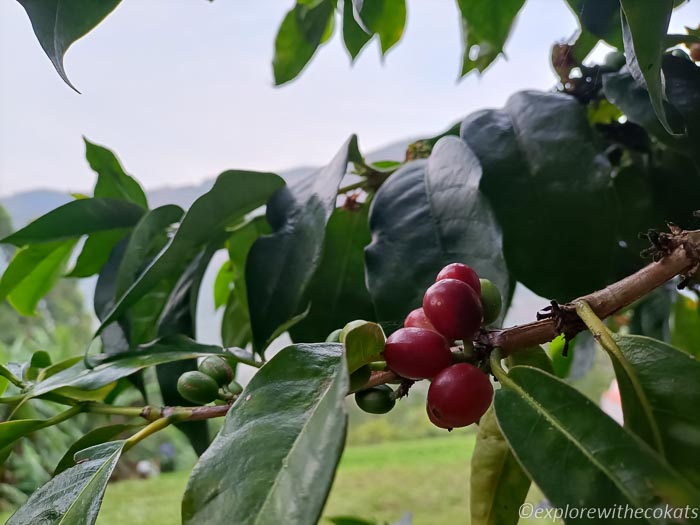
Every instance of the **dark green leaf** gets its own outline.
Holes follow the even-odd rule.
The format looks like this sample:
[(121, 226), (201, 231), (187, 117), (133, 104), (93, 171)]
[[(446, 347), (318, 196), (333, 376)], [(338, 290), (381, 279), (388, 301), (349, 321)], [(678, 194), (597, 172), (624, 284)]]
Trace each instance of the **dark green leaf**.
[(642, 335), (665, 341), (669, 340), (670, 334), (669, 319), (672, 306), (672, 297), (673, 291), (667, 287), (660, 287), (649, 293), (645, 297), (634, 304), (632, 318), (629, 327), (629, 334)]
[(74, 277), (78, 278), (87, 277), (98, 273), (100, 269), (107, 261), (111, 252), (115, 245), (129, 233), (129, 229), (121, 229), (95, 233), (87, 237), (73, 269), (68, 273), (67, 277)]
[[(611, 509), (619, 505), (647, 509), (668, 504), (672, 507), (697, 506), (700, 494), (693, 488), (642, 440), (619, 425), (583, 395), (563, 382), (544, 372), (530, 367), (518, 366), (512, 369), (508, 375), (512, 382), (496, 392), (495, 407), (499, 425), (519, 462), (555, 508), (570, 506), (605, 509)], [(577, 519), (570, 516), (566, 523), (592, 523), (585, 514)], [(624, 523), (609, 516), (604, 523)]]
[[(588, 123), (584, 109), (575, 98), (555, 93), (521, 92), (511, 97), (503, 110), (484, 110), (471, 115), (462, 123), (461, 136), (475, 152), (483, 167), (481, 189), (490, 201), (503, 231), (505, 258), (512, 276), (540, 296), (565, 301), (603, 287), (614, 280), (612, 273), (617, 244), (614, 228), (609, 227), (616, 222), (614, 196), (611, 188), (610, 165)], [(532, 253), (538, 253), (537, 265), (533, 265)]]
[(699, 302), (679, 294), (676, 299), (673, 309), (673, 322), (671, 336), (671, 342), (674, 346), (694, 355), (696, 359), (700, 359), (700, 338), (696, 335), (700, 333), (700, 307), (698, 303)]
[(146, 209), (148, 208), (147, 198), (139, 183), (125, 172), (116, 156), (108, 149), (90, 142), (84, 138), (86, 149), (86, 157), (91, 167), (99, 176), (94, 191), (94, 197), (104, 197), (124, 200), (138, 205)]
[(288, 525), (305, 525), (318, 522), (344, 445), (346, 426), (345, 397), (348, 387), (347, 371), (340, 344), (323, 343), (312, 345), (294, 345), (283, 350), (267, 363), (253, 378), (227, 415), (223, 428), (193, 470), (182, 504), (182, 518), (185, 525), (218, 522), (223, 515), (230, 521), (242, 525), (257, 523), (284, 523)]
[(652, 446), (657, 446), (657, 435), (660, 440), (660, 450), (671, 466), (700, 488), (700, 413), (697, 409), (700, 404), (700, 363), (686, 353), (659, 341), (641, 336), (615, 336), (616, 341), (628, 364), (613, 360), (621, 396), (624, 415), (625, 425), (639, 435)]
[(235, 269), (230, 261), (226, 261), (220, 268), (215, 279), (213, 292), (215, 309), (217, 310), (227, 303), (228, 297), (232, 290), (235, 273)]
[(566, 0), (570, 7), (577, 17), (582, 29), (615, 47), (619, 49), (623, 48), (620, 14), (620, 4), (619, 0)]
[(221, 333), (224, 346), (245, 346), (250, 342), (252, 337), (245, 276), (246, 261), (253, 243), (262, 235), (271, 233), (271, 229), (264, 216), (258, 216), (238, 228), (232, 233), (227, 242), (230, 262), (234, 269), (234, 276), (233, 289), (229, 295), (222, 322)]
[(434, 281), (437, 274), (447, 263), (460, 262), (470, 265), (482, 276), (494, 282), (504, 296), (508, 296), (509, 285), (508, 274), (502, 254), (500, 229), (487, 202), (480, 193), (478, 187), (481, 176), (479, 161), (466, 144), (456, 137), (445, 137), (437, 143), (428, 161), (415, 161), (398, 170), (384, 183), (375, 196), (370, 213), (370, 228), (372, 232), (372, 242), (365, 250), (368, 287), (378, 316), (385, 328), (394, 329), (402, 324), (410, 310), (421, 305), (424, 292)]
[(482, 72), (501, 54), (516, 16), (526, 0), (505, 0), (494, 2), (487, 0), (457, 0), (461, 17), (463, 45), (463, 59), (461, 73), (462, 77), (474, 69)]
[(622, 20), (622, 28), (624, 47), (628, 66), (633, 77), (642, 85), (646, 87), (654, 110), (660, 122), (671, 135), (676, 133), (668, 122), (663, 104), (664, 96), (664, 81), (661, 69), (662, 59), (662, 54), (665, 49), (664, 39), (667, 32), (673, 7), (673, 0), (656, 0), (652, 2), (640, 2), (636, 0), (620, 0), (623, 15)]
[[(219, 239), (214, 241), (197, 255), (177, 281), (170, 294), (158, 321), (158, 336), (174, 336), (178, 334), (183, 334), (194, 339), (196, 338), (196, 312), (200, 286), (207, 267), (213, 255), (223, 243), (223, 234)], [(180, 376), (186, 372), (196, 370), (197, 366), (196, 358), (165, 363), (156, 366), (156, 372), (162, 398), (165, 405), (174, 406), (190, 404), (185, 398), (181, 396), (177, 388), (177, 382)], [(209, 444), (208, 423), (204, 421), (180, 422), (175, 424), (188, 438), (197, 454), (202, 454)]]
[(76, 455), (76, 465), (55, 477), (33, 493), (27, 501), (8, 521), (7, 525), (45, 524), (50, 525), (66, 524), (75, 525), (91, 525), (95, 523), (109, 479), (124, 449), (125, 441), (114, 441), (95, 446), (80, 452)]
[(100, 364), (88, 369), (83, 360), (68, 368), (31, 387), (26, 393), (30, 397), (36, 397), (60, 388), (69, 386), (83, 390), (95, 390), (147, 367), (178, 360), (191, 359), (204, 355), (223, 352), (221, 347), (199, 344), (186, 337), (173, 337), (162, 339), (148, 345), (144, 345), (136, 350), (112, 356), (97, 356), (92, 359)]
[(303, 69), (312, 57), (323, 40), (324, 33), (332, 22), (335, 8), (335, 0), (322, 0), (314, 5), (307, 5), (299, 2), (286, 15), (278, 31), (275, 42), (275, 53), (273, 61), (273, 69), (276, 86), (294, 79)]
[(121, 0), (18, 0), (27, 12), (39, 42), (61, 77), (70, 87), (77, 91), (68, 79), (63, 63), (64, 54), (73, 43), (93, 29), (98, 24), (119, 4)]
[(406, 0), (353, 0), (356, 9), (364, 25), (371, 34), (377, 34), (380, 41), (382, 54), (384, 54), (399, 41), (403, 34), (406, 18)]
[(75, 454), (83, 450), (93, 446), (102, 444), (114, 438), (125, 431), (137, 427), (137, 425), (123, 424), (115, 424), (96, 428), (85, 434), (71, 445), (58, 463), (54, 471), (54, 476), (58, 475), (62, 472), (76, 465), (74, 458)]
[(364, 257), (364, 248), (371, 241), (368, 222), (368, 204), (363, 204), (358, 209), (336, 208), (327, 224), (325, 244), (320, 264), (310, 284), (305, 300), (312, 303), (307, 317), (293, 327), (290, 332), (295, 342), (312, 342), (324, 340), (328, 333), (355, 319), (375, 320), (375, 315), (370, 296), (365, 284)]
[(367, 43), (371, 39), (371, 35), (364, 31), (355, 18), (352, 0), (343, 0), (343, 10), (342, 27), (344, 44), (352, 60), (356, 58), (362, 49)]
[(136, 303), (165, 279), (176, 278), (183, 273), (206, 245), (216, 238), (224, 234), (226, 228), (234, 223), (247, 213), (264, 204), (270, 196), (283, 185), (283, 180), (278, 176), (271, 173), (262, 173), (243, 171), (226, 171), (219, 176), (211, 190), (197, 199), (185, 215), (176, 233), (167, 246), (148, 267), (118, 299), (114, 307), (105, 317), (97, 333), (121, 316), (125, 310)]
[(8, 243), (19, 247), (26, 244), (50, 242), (77, 238), (83, 235), (108, 230), (112, 230), (133, 227), (139, 220), (145, 211), (140, 207), (130, 202), (108, 198), (86, 198), (69, 202), (51, 211), (4, 239), (0, 240), (0, 243)]
[[(21, 314), (27, 316), (33, 315), (39, 302), (60, 278), (64, 272), (69, 258), (75, 245), (76, 241), (65, 241), (57, 243), (49, 243), (44, 245), (30, 246), (18, 251), (0, 282), (0, 288), (10, 287), (7, 297), (11, 305)], [(9, 279), (5, 278), (9, 273)], [(4, 294), (0, 293), (0, 298)]]
[(348, 164), (357, 153), (357, 139), (353, 135), (336, 155), (329, 165), (291, 188), (286, 187), (276, 193), (268, 204), (267, 218), (274, 231), (272, 235), (261, 237), (255, 242), (250, 250), (246, 264), (246, 279), (254, 348), (259, 353), (263, 352), (277, 330), (307, 308), (302, 300), (321, 259), (327, 223), (334, 209), (338, 187), (346, 173)]

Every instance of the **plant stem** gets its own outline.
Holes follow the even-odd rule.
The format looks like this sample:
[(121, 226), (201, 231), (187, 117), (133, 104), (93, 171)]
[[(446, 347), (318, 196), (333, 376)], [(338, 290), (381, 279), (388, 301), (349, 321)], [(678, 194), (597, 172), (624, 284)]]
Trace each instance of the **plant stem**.
[(98, 403), (90, 403), (86, 405), (86, 412), (93, 413), (97, 413), (107, 415), (118, 415), (128, 417), (143, 417), (144, 410), (150, 407), (129, 407), (115, 406)]
[(357, 189), (363, 189), (365, 186), (367, 182), (366, 180), (362, 180), (357, 182), (356, 183), (350, 184), (339, 189), (337, 193), (340, 194), (346, 193)]
[(174, 415), (166, 418), (160, 418), (152, 422), (138, 432), (127, 439), (123, 450), (126, 451), (130, 449), (142, 440), (151, 435), (167, 427), (172, 423), (178, 420), (177, 416)]
[(60, 413), (53, 417), (46, 420), (37, 430), (49, 427), (57, 424), (69, 419), (78, 414), (84, 411), (84, 406), (80, 405), (77, 405), (70, 408), (65, 411)]

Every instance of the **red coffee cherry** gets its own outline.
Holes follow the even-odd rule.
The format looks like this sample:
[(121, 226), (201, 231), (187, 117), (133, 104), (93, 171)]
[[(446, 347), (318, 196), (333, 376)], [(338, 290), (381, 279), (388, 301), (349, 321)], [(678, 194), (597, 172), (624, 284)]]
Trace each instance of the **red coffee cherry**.
[(487, 375), (478, 368), (470, 364), (464, 363), (459, 363), (442, 370), (433, 380), (429, 388), (427, 398), (427, 410), (430, 420), (440, 428), (449, 428), (464, 427), (476, 422), (486, 411), (490, 405), (493, 397), (493, 388)]
[(444, 267), (439, 273), (436, 279), (436, 282), (444, 279), (456, 279), (462, 281), (468, 285), (479, 295), (481, 294), (481, 284), (478, 275), (472, 268), (465, 264), (459, 263), (453, 263)]
[(422, 328), (430, 330), (437, 331), (425, 314), (423, 308), (418, 308), (411, 311), (405, 319), (404, 323), (404, 327), (408, 328), (409, 327)]
[(426, 292), (423, 299), (423, 310), (437, 331), (449, 339), (461, 339), (470, 342), (479, 329), (483, 315), (480, 297), (473, 289), (462, 281), (454, 279), (442, 279), (431, 286)]
[(384, 356), (388, 367), (400, 376), (413, 380), (432, 378), (439, 372), (451, 364), (451, 351), (448, 341), (436, 331), (420, 328), (410, 327), (400, 329), (393, 333), (386, 341), (384, 349)]

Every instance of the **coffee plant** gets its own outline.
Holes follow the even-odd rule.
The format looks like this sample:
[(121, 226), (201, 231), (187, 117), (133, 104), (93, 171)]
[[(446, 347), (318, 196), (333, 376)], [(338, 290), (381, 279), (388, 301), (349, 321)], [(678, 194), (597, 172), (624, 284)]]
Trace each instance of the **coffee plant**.
[[(25, 439), (79, 415), (126, 418), (128, 423), (95, 428), (68, 449), (49, 480), (10, 517), (9, 524), (94, 524), (110, 477), (123, 453), (171, 424), (183, 431), (199, 456), (182, 499), (182, 523), (311, 524), (319, 520), (344, 446), (347, 423), (346, 397), (352, 393), (359, 408), (375, 415), (390, 411), (418, 380), (430, 381), (425, 417), (443, 429), (479, 424), (471, 472), (471, 524), (514, 524), (531, 483), (536, 484), (553, 507), (632, 508), (637, 523), (700, 523), (700, 310), (698, 306), (700, 250), (700, 79), (698, 30), (667, 34), (675, 0), (568, 0), (581, 28), (574, 40), (553, 45), (551, 61), (560, 81), (551, 92), (515, 92), (502, 108), (476, 111), (437, 136), (412, 143), (403, 162), (367, 162), (352, 135), (327, 166), (289, 185), (275, 173), (227, 170), (186, 211), (174, 204), (150, 208), (145, 192), (110, 150), (86, 141), (86, 158), (98, 177), (92, 194), (81, 195), (0, 240), (14, 254), (0, 279), (0, 300), (31, 317), (60, 279), (98, 276), (93, 301), (99, 323), (90, 346), (61, 361), (40, 350), (27, 362), (0, 365), (0, 462), (7, 462)], [(353, 61), (375, 35), (384, 54), (401, 39), (406, 18), (406, 0), (298, 0), (283, 20), (276, 38), (273, 71), (278, 85), (294, 79), (337, 28)], [(18, 0), (26, 10), (40, 44), (66, 83), (63, 57), (67, 49), (117, 7), (120, 1)], [(457, 0), (465, 44), (462, 74), (485, 70), (500, 55), (523, 0)], [(617, 423), (565, 380), (580, 339), (588, 331), (613, 363), (622, 401), (624, 426)], [(202, 279), (215, 252), (228, 252), (212, 293), (223, 314), (220, 346), (197, 342), (195, 315)], [(526, 325), (502, 327), (517, 282), (552, 302)], [(124, 394), (142, 389), (144, 373), (154, 368), (164, 406), (123, 404)], [(583, 61), (599, 40), (616, 48), (601, 65)], [(50, 417), (17, 417), (36, 402), (62, 408)], [(240, 363), (259, 369), (244, 389), (234, 380)], [(285, 331), (294, 342), (271, 357), (265, 350)], [(568, 516), (566, 523), (629, 523), (628, 517), (598, 520)], [(222, 429), (213, 437), (207, 421), (224, 417)]]

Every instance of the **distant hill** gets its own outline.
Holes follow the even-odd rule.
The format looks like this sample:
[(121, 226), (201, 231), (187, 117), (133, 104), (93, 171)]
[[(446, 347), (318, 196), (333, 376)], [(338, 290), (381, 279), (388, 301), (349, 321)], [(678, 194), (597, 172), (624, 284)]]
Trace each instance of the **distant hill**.
[[(68, 193), (52, 190), (39, 189), (19, 193), (5, 197), (0, 197), (0, 206), (3, 206), (11, 217), (13, 226), (17, 228), (24, 226), (32, 220), (73, 199)], [(152, 208), (167, 204), (176, 204), (186, 209), (191, 205), (194, 200), (212, 187), (214, 180), (213, 178), (200, 184), (183, 186), (158, 188), (148, 192), (149, 203)], [(389, 145), (369, 153), (365, 156), (369, 161), (386, 160), (403, 160), (406, 149), (411, 140), (407, 139)], [(287, 170), (279, 173), (288, 183), (312, 171), (315, 167), (307, 166)]]

